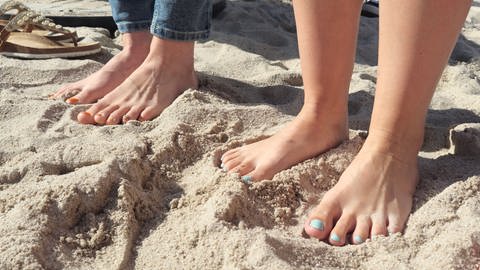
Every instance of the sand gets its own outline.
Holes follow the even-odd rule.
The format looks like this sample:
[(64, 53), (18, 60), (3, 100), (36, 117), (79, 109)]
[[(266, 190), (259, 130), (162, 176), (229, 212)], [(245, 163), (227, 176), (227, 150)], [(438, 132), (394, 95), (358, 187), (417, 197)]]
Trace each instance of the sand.
[[(376, 78), (377, 18), (362, 18), (358, 51), (349, 97), (351, 140), (328, 152), (279, 173), (273, 180), (246, 186), (235, 176), (228, 176), (218, 168), (220, 155), (228, 149), (272, 135), (297, 114), (304, 100), (292, 10), (288, 1), (229, 1), (227, 10), (213, 22), (211, 39), (196, 45), (196, 65), (202, 81), (200, 89), (186, 91), (156, 119), (146, 123), (133, 122), (123, 126), (82, 126), (73, 121), (83, 106), (72, 106), (60, 101), (49, 100), (47, 96), (65, 83), (80, 79), (97, 70), (113, 55), (119, 52), (118, 39), (112, 41), (104, 29), (77, 28), (78, 33), (103, 43), (103, 54), (85, 59), (20, 60), (0, 56), (0, 269), (480, 269), (480, 1), (475, 0), (455, 50), (435, 94), (428, 114), (425, 143), (419, 158), (421, 180), (414, 198), (414, 206), (404, 233), (370, 240), (359, 246), (332, 247), (323, 242), (301, 237), (302, 225), (308, 212), (335, 183), (361, 146), (369, 122)], [(78, 1), (53, 1), (30, 1), (37, 7), (86, 8)], [(107, 9), (106, 2), (88, 1), (97, 9)]]

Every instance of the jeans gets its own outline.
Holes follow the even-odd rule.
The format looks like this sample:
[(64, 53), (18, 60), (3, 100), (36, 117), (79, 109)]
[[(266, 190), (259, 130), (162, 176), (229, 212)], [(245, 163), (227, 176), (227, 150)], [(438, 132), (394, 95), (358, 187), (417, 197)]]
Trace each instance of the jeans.
[(120, 32), (125, 33), (150, 30), (153, 35), (160, 38), (181, 41), (190, 41), (208, 38), (210, 31), (212, 7), (211, 0), (109, 0), (112, 10), (112, 14)]

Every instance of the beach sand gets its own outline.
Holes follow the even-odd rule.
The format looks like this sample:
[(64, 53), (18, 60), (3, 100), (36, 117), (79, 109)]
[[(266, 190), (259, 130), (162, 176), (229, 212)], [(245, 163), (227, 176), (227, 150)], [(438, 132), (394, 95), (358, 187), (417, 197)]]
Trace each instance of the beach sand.
[[(295, 29), (291, 5), (286, 1), (229, 1), (227, 9), (214, 21), (211, 38), (196, 45), (196, 64), (202, 83), (200, 89), (186, 91), (157, 118), (149, 122), (132, 122), (123, 126), (82, 126), (75, 122), (76, 114), (87, 106), (72, 106), (60, 101), (49, 100), (47, 96), (65, 83), (78, 80), (96, 71), (120, 49), (118, 39), (112, 40), (105, 29), (77, 28), (79, 34), (100, 42), (105, 47), (100, 55), (84, 59), (20, 60), (0, 56), (0, 269), (480, 269), (480, 1), (475, 0), (456, 47), (435, 94), (428, 114), (425, 143), (419, 158), (421, 179), (414, 197), (414, 206), (404, 233), (375, 239), (358, 246), (333, 247), (321, 241), (303, 238), (300, 233), (307, 214), (334, 184), (361, 146), (370, 118), (376, 81), (378, 34), (378, 18), (361, 18), (359, 45), (349, 96), (351, 140), (328, 152), (281, 172), (272, 180), (246, 186), (235, 176), (226, 175), (218, 168), (220, 155), (228, 149), (265, 138), (273, 134), (298, 113), (303, 101), (302, 79), (297, 50)], [(105, 1), (52, 1), (31, 1), (33, 7), (46, 10), (54, 7), (72, 10), (91, 7), (109, 12)]]

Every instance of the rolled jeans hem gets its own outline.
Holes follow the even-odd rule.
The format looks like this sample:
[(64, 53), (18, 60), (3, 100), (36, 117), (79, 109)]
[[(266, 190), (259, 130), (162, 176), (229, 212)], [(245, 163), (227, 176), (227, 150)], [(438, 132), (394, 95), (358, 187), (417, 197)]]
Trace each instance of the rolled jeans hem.
[(122, 33), (138, 32), (143, 31), (147, 31), (150, 29), (152, 22), (150, 21), (137, 21), (135, 22), (123, 22), (117, 23), (118, 30)]
[(167, 39), (181, 41), (193, 41), (206, 39), (208, 38), (210, 34), (210, 30), (195, 31), (189, 32), (178, 31), (170, 29), (163, 27), (158, 27), (152, 26), (151, 29), (151, 33), (157, 37), (164, 39)]

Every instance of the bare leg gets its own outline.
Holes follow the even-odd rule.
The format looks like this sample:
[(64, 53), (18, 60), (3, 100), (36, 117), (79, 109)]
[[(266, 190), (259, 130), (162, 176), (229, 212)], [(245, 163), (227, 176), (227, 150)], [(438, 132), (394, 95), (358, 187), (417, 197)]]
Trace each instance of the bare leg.
[(244, 181), (270, 179), (278, 172), (306, 159), (311, 158), (336, 146), (343, 141), (348, 138), (347, 115), (348, 89), (354, 61), (356, 38), (361, 5), (361, 1), (344, 0), (332, 1), (304, 0), (296, 0), (293, 2), (297, 23), (299, 44), (305, 92), (305, 100), (303, 108), (295, 120), (277, 134), (265, 140), (229, 151), (223, 155), (222, 160), (224, 168), (231, 172), (239, 173), (243, 177)]
[[(123, 48), (121, 52), (115, 56), (104, 66), (98, 71), (83, 80), (66, 85), (61, 88), (52, 96), (53, 98), (70, 97), (67, 102), (71, 104), (84, 104), (94, 102), (103, 97), (123, 82), (144, 60), (148, 54), (152, 36), (149, 32), (135, 32), (133, 33), (126, 33), (122, 35), (123, 44)], [(72, 93), (76, 93), (72, 98)]]
[(86, 111), (79, 114), (78, 117), (79, 122), (85, 124), (105, 124), (112, 125), (137, 119), (141, 121), (149, 120), (157, 116), (169, 105), (173, 102), (175, 98), (185, 90), (189, 88), (197, 88), (198, 82), (194, 69), (194, 42), (183, 42), (167, 40), (154, 37), (152, 40), (149, 53), (144, 62), (127, 78), (117, 87), (101, 99), (94, 105)]
[(387, 0), (381, 2), (379, 64), (377, 89), (369, 136), (358, 155), (344, 173), (335, 187), (328, 192), (310, 216), (305, 225), (306, 233), (320, 239), (328, 238), (332, 245), (344, 245), (347, 233), (353, 232), (353, 243), (360, 243), (372, 235), (385, 235), (389, 232), (398, 232), (402, 231), (411, 210), (413, 196), (418, 178), (417, 155), (423, 141), (424, 123), (427, 110), (435, 88), (454, 45), (471, 3), (470, 0), (451, 1), (447, 0), (406, 0), (401, 1)]

